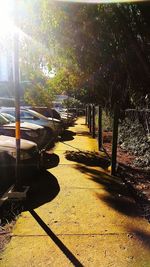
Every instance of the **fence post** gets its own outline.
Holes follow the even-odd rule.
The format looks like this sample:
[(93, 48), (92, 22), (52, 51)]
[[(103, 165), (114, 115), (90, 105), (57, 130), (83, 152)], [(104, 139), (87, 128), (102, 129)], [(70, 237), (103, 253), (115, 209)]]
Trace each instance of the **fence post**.
[(113, 125), (113, 133), (112, 148), (112, 153), (111, 168), (111, 174), (114, 175), (115, 175), (116, 171), (117, 155), (117, 146), (118, 136), (118, 132), (119, 116), (119, 108), (118, 104), (115, 104), (114, 110)]
[(89, 113), (90, 112), (89, 108), (90, 110), (89, 105), (88, 103), (87, 110), (87, 124), (89, 129), (90, 120), (90, 116)]
[(98, 150), (100, 151), (102, 148), (103, 143), (102, 130), (102, 110), (101, 106), (98, 106)]
[(95, 138), (95, 106), (93, 103), (92, 108), (92, 137)]
[(87, 106), (87, 125), (89, 129), (89, 103)]
[(91, 105), (89, 105), (89, 110), (88, 114), (89, 118), (89, 130), (91, 134), (92, 126), (91, 113)]
[(86, 104), (85, 109), (85, 123), (87, 126), (88, 120), (88, 106)]

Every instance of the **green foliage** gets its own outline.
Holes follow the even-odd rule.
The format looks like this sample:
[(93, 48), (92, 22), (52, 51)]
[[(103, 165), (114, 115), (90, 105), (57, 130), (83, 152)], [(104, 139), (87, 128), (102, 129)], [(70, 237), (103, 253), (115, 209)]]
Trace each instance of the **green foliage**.
[(63, 101), (63, 106), (66, 108), (78, 108), (82, 107), (82, 103), (78, 100), (74, 98), (68, 98)]
[(43, 106), (52, 107), (52, 101), (54, 100), (54, 96), (50, 91), (48, 79), (47, 80), (44, 76), (38, 77), (33, 76), (29, 87), (25, 90), (24, 97), (25, 101), (29, 104), (33, 106)]
[(102, 114), (102, 128), (106, 131), (112, 131), (113, 122), (112, 115), (105, 111), (103, 111)]
[(77, 98), (81, 98), (85, 93), (84, 89), (82, 87), (82, 80), (84, 79), (83, 74), (76, 70), (69, 70), (65, 68), (61, 68), (57, 73), (52, 79), (49, 79), (49, 85), (51, 89), (51, 93), (52, 92), (55, 94), (65, 94), (69, 96)]
[(112, 109), (115, 102), (119, 102), (122, 108), (126, 108), (131, 104), (135, 106), (144, 105), (145, 96), (149, 94), (150, 78), (150, 61), (149, 38), (149, 28), (150, 22), (148, 10), (149, 4), (145, 5), (143, 3), (139, 4), (95, 4), (91, 5), (85, 4), (77, 4), (45, 0), (34, 1), (23, 1), (26, 8), (26, 16), (22, 19), (21, 26), (24, 32), (28, 35), (32, 36), (32, 40), (36, 40), (37, 44), (42, 44), (36, 54), (31, 51), (30, 59), (22, 60), (22, 67), (26, 76), (30, 73), (34, 73), (38, 68), (41, 59), (48, 63), (49, 70), (54, 67), (56, 70), (56, 76), (48, 81), (48, 91), (51, 95), (64, 93), (86, 102), (95, 102), (100, 104), (108, 110)]

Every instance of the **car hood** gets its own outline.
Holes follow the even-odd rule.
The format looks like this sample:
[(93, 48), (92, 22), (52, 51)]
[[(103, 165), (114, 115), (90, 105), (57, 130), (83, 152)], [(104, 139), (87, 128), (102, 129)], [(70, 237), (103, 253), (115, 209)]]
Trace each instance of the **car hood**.
[[(44, 128), (43, 127), (39, 125), (31, 123), (25, 122), (21, 122), (20, 125), (21, 128), (23, 129), (36, 130)], [(9, 127), (15, 128), (13, 127), (16, 127), (15, 123), (11, 123), (3, 126), (10, 128)]]
[[(8, 148), (15, 148), (16, 146), (16, 139), (13, 137), (8, 136), (0, 135), (0, 149), (1, 147), (5, 148), (3, 147)], [(36, 143), (23, 139), (21, 139), (20, 146), (21, 149), (23, 150), (27, 150), (33, 148), (35, 146), (37, 146)]]

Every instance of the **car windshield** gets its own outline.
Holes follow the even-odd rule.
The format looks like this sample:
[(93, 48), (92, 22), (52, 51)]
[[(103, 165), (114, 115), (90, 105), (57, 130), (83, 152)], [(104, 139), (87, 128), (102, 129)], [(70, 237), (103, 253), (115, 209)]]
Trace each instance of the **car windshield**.
[[(22, 119), (29, 118), (27, 119), (31, 119), (33, 118), (34, 120), (34, 117), (41, 119), (46, 119), (47, 121), (47, 117), (46, 117), (43, 115), (37, 112), (30, 109), (25, 109), (21, 108), (20, 111), (20, 118)], [(6, 113), (14, 117), (15, 113), (15, 109), (13, 108), (11, 109), (2, 109), (2, 112), (0, 113), (5, 113), (6, 115)]]
[(9, 124), (9, 120), (7, 120), (1, 113), (0, 116), (0, 127), (2, 125)]
[(6, 119), (10, 122), (15, 122), (15, 117), (7, 113), (3, 113), (2, 111), (1, 116), (2, 114), (4, 118), (5, 116), (5, 120)]
[(28, 111), (34, 116), (42, 119), (46, 119), (47, 121), (47, 119), (48, 118), (43, 115), (35, 111), (31, 110)]

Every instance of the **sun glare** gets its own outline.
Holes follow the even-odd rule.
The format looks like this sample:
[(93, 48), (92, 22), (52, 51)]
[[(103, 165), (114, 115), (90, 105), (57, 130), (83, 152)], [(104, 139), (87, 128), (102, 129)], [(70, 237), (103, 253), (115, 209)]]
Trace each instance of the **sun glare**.
[(12, 14), (13, 0), (4, 0), (6, 1), (1, 1), (0, 6), (0, 35), (3, 35), (8, 34), (14, 32), (15, 28), (14, 23), (13, 25)]

